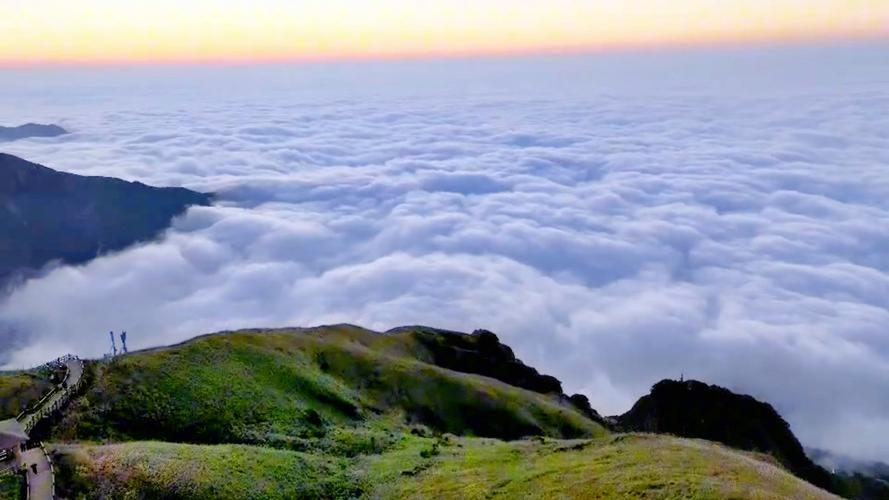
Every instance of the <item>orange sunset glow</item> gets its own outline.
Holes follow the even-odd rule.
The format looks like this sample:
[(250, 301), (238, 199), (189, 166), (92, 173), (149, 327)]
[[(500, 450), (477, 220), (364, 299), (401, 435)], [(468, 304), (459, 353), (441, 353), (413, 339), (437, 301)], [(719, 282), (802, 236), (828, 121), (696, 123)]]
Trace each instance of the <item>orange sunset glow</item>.
[(885, 0), (508, 0), (333, 0), (321, 1), (247, 0), (213, 1), (133, 0), (129, 1), (3, 0), (4, 14), (0, 19), (0, 63), (82, 62), (209, 61), (276, 60), (513, 53), (553, 50), (573, 50), (773, 40), (881, 37), (889, 33), (889, 3)]

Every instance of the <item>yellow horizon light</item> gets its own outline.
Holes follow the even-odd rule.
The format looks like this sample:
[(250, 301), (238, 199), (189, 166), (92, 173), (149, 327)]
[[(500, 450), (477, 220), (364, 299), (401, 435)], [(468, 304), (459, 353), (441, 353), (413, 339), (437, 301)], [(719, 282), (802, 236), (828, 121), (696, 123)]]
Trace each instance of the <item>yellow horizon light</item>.
[(417, 0), (81, 0), (0, 0), (0, 63), (62, 63), (252, 61), (303, 59), (442, 56), (664, 46), (684, 44), (755, 42), (776, 40), (889, 37), (889, 0)]

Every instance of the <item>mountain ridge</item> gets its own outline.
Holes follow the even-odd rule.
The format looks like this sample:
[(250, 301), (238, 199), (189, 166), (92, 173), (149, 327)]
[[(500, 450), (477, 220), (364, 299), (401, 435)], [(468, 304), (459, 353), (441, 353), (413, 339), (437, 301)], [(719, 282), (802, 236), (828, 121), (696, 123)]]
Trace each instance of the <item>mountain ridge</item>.
[(32, 438), (46, 441), (58, 469), (58, 489), (67, 498), (169, 497), (176, 498), (487, 498), (494, 496), (597, 498), (651, 497), (656, 498), (836, 498), (785, 471), (775, 459), (762, 454), (733, 450), (716, 443), (652, 434), (619, 433), (605, 427), (561, 391), (561, 382), (526, 365), (490, 330), (478, 330), (468, 334), (412, 325), (380, 333), (350, 324), (303, 328), (237, 330), (205, 335), (177, 344), (88, 362), (82, 393), (52, 420), (34, 430)]
[(90, 177), (57, 171), (6, 153), (0, 153), (0, 283), (7, 282), (16, 276), (27, 278), (55, 260), (67, 264), (82, 264), (104, 253), (121, 250), (136, 243), (152, 239), (169, 226), (173, 218), (183, 213), (191, 205), (207, 206), (212, 202), (213, 196), (180, 188), (159, 188), (108, 177)]
[(649, 394), (643, 396), (624, 414), (609, 418), (623, 431), (658, 433), (718, 442), (736, 449), (769, 454), (797, 476), (819, 487), (851, 498), (872, 499), (889, 497), (889, 485), (882, 485), (877, 476), (870, 479), (860, 475), (832, 473), (817, 463), (809, 456), (784, 419), (772, 406), (749, 395), (736, 393), (722, 387), (694, 380), (673, 380), (665, 379), (653, 385)]
[(29, 138), (49, 138), (69, 134), (67, 130), (57, 125), (51, 124), (50, 125), (33, 123), (28, 123), (23, 125), (12, 127), (0, 126), (0, 141), (11, 141)]

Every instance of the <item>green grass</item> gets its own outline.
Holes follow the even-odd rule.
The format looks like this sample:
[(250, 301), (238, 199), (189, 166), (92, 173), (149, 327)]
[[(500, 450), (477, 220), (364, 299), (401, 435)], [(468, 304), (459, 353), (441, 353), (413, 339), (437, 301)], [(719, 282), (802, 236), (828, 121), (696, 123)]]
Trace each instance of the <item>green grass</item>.
[(22, 498), (23, 488), (22, 480), (21, 476), (12, 474), (0, 474), (0, 500), (18, 500)]
[(23, 490), (24, 484), (21, 476), (12, 474), (0, 474), (0, 500), (20, 500), (23, 496), (24, 491)]
[(632, 434), (612, 435), (556, 396), (528, 391), (485, 377), (448, 370), (431, 364), (429, 354), (409, 331), (383, 335), (354, 327), (340, 326), (303, 330), (243, 331), (202, 337), (178, 346), (127, 355), (112, 362), (90, 365), (90, 389), (70, 406), (63, 421), (55, 426), (55, 441), (91, 441), (57, 446), (58, 486), (66, 498), (437, 498), (483, 499), (493, 498), (817, 499), (834, 498), (786, 472), (770, 457), (731, 450), (714, 443), (663, 436)]
[(424, 465), (414, 449), (406, 449), (384, 455), (368, 464), (375, 486), (366, 496), (373, 498), (434, 498), (438, 499), (537, 498), (563, 498), (584, 499), (607, 498), (762, 499), (825, 499), (834, 497), (804, 482), (769, 461), (753, 455), (731, 450), (709, 442), (650, 435), (620, 435), (592, 440), (532, 440), (508, 442), (486, 439), (454, 439)]
[(0, 421), (17, 416), (20, 412), (36, 402), (52, 389), (51, 376), (50, 371), (42, 372), (34, 370), (19, 372), (8, 372), (0, 373)]
[(445, 436), (431, 438), (408, 435), (381, 454), (347, 458), (238, 445), (189, 445), (147, 442), (63, 448), (64, 458), (58, 459), (64, 474), (74, 475), (63, 480), (68, 498), (151, 498), (162, 494), (167, 498), (344, 498), (361, 497), (371, 499), (422, 498), (448, 499), (531, 498), (608, 499), (612, 498), (687, 499), (825, 499), (835, 498), (795, 477), (767, 459), (707, 442), (652, 435), (624, 435), (586, 440), (534, 439), (508, 442), (492, 439)]
[(357, 481), (351, 477), (346, 462), (341, 459), (245, 445), (193, 445), (155, 442), (135, 442), (123, 444), (61, 448), (56, 455), (59, 472), (60, 495), (66, 498), (167, 498), (194, 499), (221, 498), (229, 499), (310, 498), (348, 498), (360, 494)]
[(348, 441), (373, 432), (377, 421), (389, 422), (396, 415), (402, 425), (422, 424), (440, 432), (514, 439), (531, 435), (559, 437), (590, 437), (606, 434), (603, 428), (553, 397), (513, 387), (493, 379), (451, 371), (423, 362), (409, 334), (383, 335), (353, 327), (330, 327), (321, 329), (260, 332), (252, 331), (206, 336), (176, 347), (129, 355), (99, 369), (96, 385), (73, 408), (56, 438), (67, 439), (151, 439), (182, 442), (276, 444), (295, 449), (305, 449), (307, 442), (328, 441), (332, 429), (350, 428)]

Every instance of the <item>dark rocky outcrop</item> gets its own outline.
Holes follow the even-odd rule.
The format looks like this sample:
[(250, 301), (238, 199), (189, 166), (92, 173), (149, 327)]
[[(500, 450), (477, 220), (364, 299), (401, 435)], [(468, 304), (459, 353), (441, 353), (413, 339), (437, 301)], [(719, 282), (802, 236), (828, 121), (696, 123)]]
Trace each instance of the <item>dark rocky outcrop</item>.
[(830, 473), (809, 459), (800, 443), (791, 431), (787, 422), (768, 404), (747, 395), (736, 394), (724, 388), (695, 381), (664, 380), (654, 385), (649, 395), (643, 396), (627, 413), (615, 418), (624, 430), (657, 433), (666, 433), (684, 437), (697, 438), (719, 442), (738, 449), (757, 451), (770, 454), (796, 475), (822, 488), (832, 489), (832, 479)]
[(31, 123), (15, 127), (10, 127), (0, 126), (0, 141), (10, 141), (33, 137), (55, 137), (67, 134), (67, 130), (56, 125), (46, 125)]
[(27, 275), (54, 261), (72, 264), (84, 263), (105, 252), (120, 250), (135, 243), (153, 238), (170, 225), (172, 219), (191, 205), (209, 205), (212, 196), (180, 188), (156, 188), (139, 183), (101, 177), (87, 177), (56, 171), (11, 155), (0, 153), (0, 285), (16, 275)]
[(575, 394), (567, 398), (569, 403), (591, 419), (609, 427), (609, 425), (601, 415), (596, 410), (592, 408), (587, 396), (580, 394)]
[(499, 380), (508, 384), (544, 394), (562, 394), (562, 387), (560, 381), (554, 377), (540, 374), (537, 370), (526, 365), (516, 358), (511, 348), (500, 342), (496, 334), (486, 330), (476, 330), (471, 334), (467, 334), (423, 327), (402, 327), (390, 332), (411, 331), (417, 340), (429, 353), (431, 363), (451, 370), (482, 375)]
[(592, 408), (587, 397), (579, 394), (569, 396), (563, 393), (561, 382), (553, 376), (542, 374), (532, 367), (528, 366), (518, 359), (510, 347), (500, 342), (496, 334), (487, 330), (475, 330), (472, 334), (468, 334), (419, 326), (409, 326), (393, 329), (386, 333), (410, 333), (426, 353), (424, 361), (455, 371), (480, 375), (492, 378), (517, 387), (540, 393), (559, 397), (562, 401), (573, 406), (584, 415), (597, 422), (607, 426), (606, 422), (597, 411)]

